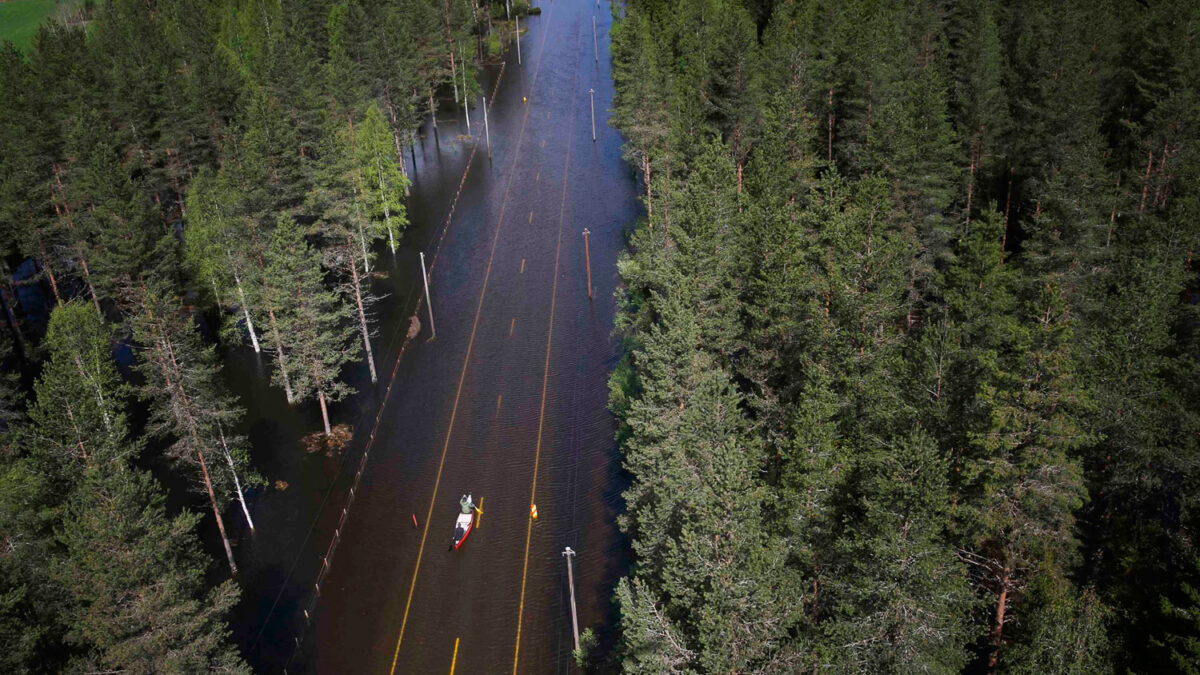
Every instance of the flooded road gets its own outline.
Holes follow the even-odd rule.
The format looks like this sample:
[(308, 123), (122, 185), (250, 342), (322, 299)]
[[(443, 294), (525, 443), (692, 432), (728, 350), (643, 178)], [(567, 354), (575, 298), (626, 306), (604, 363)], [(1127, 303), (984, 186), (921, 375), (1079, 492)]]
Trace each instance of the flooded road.
[[(608, 375), (620, 354), (612, 332), (617, 255), (623, 244), (623, 228), (637, 216), (635, 184), (620, 154), (621, 138), (606, 124), (613, 93), (607, 51), (611, 15), (607, 3), (559, 0), (522, 24), (521, 65), (514, 50), (480, 76), (484, 92), (496, 92), (489, 113), (492, 158), (488, 159), (479, 101), (471, 108), (472, 137), (465, 137), (465, 119), (439, 115), (437, 136), (428, 125), (410, 163), (415, 179), (408, 210), (413, 223), (396, 258), (381, 255), (375, 289), (388, 297), (379, 304), (379, 387), (356, 372), (362, 394), (334, 409), (336, 418), (355, 427), (355, 443), (340, 457), (303, 456), (296, 440), (317, 427), (313, 409), (292, 410), (256, 373), (258, 361), (243, 351), (228, 355), (227, 378), (257, 416), (246, 423), (255, 448), (285, 448), (257, 460), (269, 479), (289, 482), (255, 495), (256, 534), (239, 536), (244, 598), (234, 619), (238, 638), (256, 670), (335, 673), (432, 673), (459, 672), (567, 673), (571, 667), (571, 626), (564, 547), (575, 549), (574, 572), (580, 628), (612, 625), (612, 585), (625, 570), (627, 554), (616, 525), (622, 487), (612, 418), (606, 408)], [(421, 291), (418, 257), (426, 253), (437, 338), (433, 340), (423, 300), (420, 333), (400, 351)], [(460, 496), (469, 491), (483, 510), (475, 529), (459, 551), (448, 550)], [(583, 230), (587, 228), (593, 299), (589, 300)], [(594, 90), (597, 141), (593, 142), (588, 90)], [(600, 60), (593, 58), (593, 16)]]

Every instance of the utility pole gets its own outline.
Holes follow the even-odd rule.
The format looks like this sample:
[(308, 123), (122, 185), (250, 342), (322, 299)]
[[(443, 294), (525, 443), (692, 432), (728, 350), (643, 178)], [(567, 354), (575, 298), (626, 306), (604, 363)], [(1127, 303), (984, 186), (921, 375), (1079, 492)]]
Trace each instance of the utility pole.
[(592, 137), (594, 143), (596, 140), (595, 122), (594, 109), (594, 89), (589, 89), (589, 94), (591, 113), (591, 123)]
[(598, 52), (597, 39), (596, 18), (594, 14), (592, 18), (593, 28), (594, 56), (595, 62), (598, 63)]
[(519, 20), (519, 15), (515, 17), (516, 33), (516, 39), (518, 58), (518, 65), (521, 65), (520, 35)]
[(490, 132), (488, 124), (487, 105), (486, 97), (481, 96), (482, 106), (484, 115), (485, 127), (485, 134), (487, 141), (487, 151), (489, 160), (491, 160), (490, 135)]
[(420, 258), (424, 287), (431, 328), (431, 339), (436, 339), (436, 331), (434, 323), (431, 300), (429, 293), (427, 275), (426, 271), (424, 253), (420, 252)]
[(571, 558), (577, 554), (568, 546), (561, 554), (567, 559), (568, 574), (573, 628), (574, 643), (574, 647), (577, 652), (580, 648), (578, 622), (574, 592), (573, 577)]
[(589, 300), (592, 299), (592, 289), (590, 271), (590, 254), (588, 241), (588, 237), (590, 233), (588, 229), (583, 229), (583, 234), (585, 241), (585, 257), (587, 273), (587, 280), (588, 296)]

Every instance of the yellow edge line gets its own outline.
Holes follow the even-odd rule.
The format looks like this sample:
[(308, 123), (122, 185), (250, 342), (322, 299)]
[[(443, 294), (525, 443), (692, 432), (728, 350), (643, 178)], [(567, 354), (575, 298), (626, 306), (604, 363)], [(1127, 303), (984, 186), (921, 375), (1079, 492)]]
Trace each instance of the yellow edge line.
[[(569, 138), (566, 154), (560, 212), (560, 225), (558, 233), (552, 289), (552, 296), (546, 348), (537, 437), (535, 448), (535, 460), (531, 490), (530, 504), (536, 504), (535, 499), (543, 431), (554, 318), (556, 306), (556, 296), (563, 228), (565, 221), (565, 211), (571, 149), (571, 142)], [(527, 524), (516, 640), (512, 673), (516, 674), (518, 665), (525, 592), (527, 581), (528, 557), (530, 548), (533, 519), (529, 518)], [(578, 71), (573, 84), (573, 95), (577, 81)], [(573, 123), (575, 117), (573, 112), (571, 118)]]
[(459, 639), (460, 638), (456, 637), (452, 659), (452, 662), (450, 671), (450, 675), (454, 675), (456, 664), (457, 653), (459, 644)]
[[(434, 506), (461, 394), (485, 297), (496, 246), (498, 242), (508, 197), (529, 115), (529, 107), (525, 107), (521, 128), (499, 215), (479, 300), (456, 393), (446, 437), (437, 473), (414, 570), (407, 598), (401, 627), (394, 652), (390, 673), (394, 675), (411, 605), (413, 595)], [(548, 31), (544, 35), (533, 79), (530, 86), (530, 94), (536, 82), (541, 63)], [(547, 17), (547, 24), (553, 13), (553, 4)]]

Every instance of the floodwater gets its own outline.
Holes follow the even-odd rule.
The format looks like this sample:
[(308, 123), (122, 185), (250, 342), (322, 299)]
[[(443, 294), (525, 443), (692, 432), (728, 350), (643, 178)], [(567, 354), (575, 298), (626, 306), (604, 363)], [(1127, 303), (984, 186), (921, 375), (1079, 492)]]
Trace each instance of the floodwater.
[[(245, 348), (227, 354), (226, 376), (252, 414), (244, 424), (264, 476), (289, 485), (258, 490), (251, 496), (256, 533), (248, 533), (235, 506), (225, 512), (235, 530), (243, 598), (234, 617), (235, 635), (256, 671), (339, 673), (567, 673), (571, 667), (572, 632), (564, 547), (572, 548), (579, 625), (602, 632), (613, 623), (612, 587), (628, 566), (626, 546), (616, 526), (622, 484), (612, 416), (607, 410), (607, 377), (620, 355), (612, 330), (617, 256), (624, 242), (623, 231), (638, 215), (634, 178), (621, 158), (619, 134), (606, 125), (613, 92), (607, 49), (611, 15), (607, 2), (543, 1), (543, 14), (522, 22), (521, 60), (512, 49), (503, 67), (490, 65), (480, 76), (483, 92), (496, 92), (489, 116), (492, 158), (488, 159), (480, 101), (470, 109), (472, 135), (465, 138), (465, 119), (446, 108), (407, 161), (414, 174), (409, 229), (394, 259), (385, 249), (375, 272), (379, 334), (374, 342), (380, 383), (372, 388), (363, 365), (353, 373), (361, 393), (333, 407), (335, 421), (354, 425), (355, 441), (341, 456), (304, 455), (298, 438), (320, 427), (315, 405), (290, 408), (260, 374), (268, 364)], [(448, 550), (460, 496), (469, 491), (483, 510), (476, 527), (459, 551)], [(419, 304), (420, 333), (400, 351), (420, 294), (419, 251), (426, 252), (437, 337), (432, 340), (427, 307)], [(589, 301), (583, 230), (587, 228), (593, 298)], [(596, 142), (592, 140), (589, 90), (594, 90)], [(530, 503), (536, 503), (539, 519), (530, 520)], [(599, 56), (593, 56), (593, 16)]]

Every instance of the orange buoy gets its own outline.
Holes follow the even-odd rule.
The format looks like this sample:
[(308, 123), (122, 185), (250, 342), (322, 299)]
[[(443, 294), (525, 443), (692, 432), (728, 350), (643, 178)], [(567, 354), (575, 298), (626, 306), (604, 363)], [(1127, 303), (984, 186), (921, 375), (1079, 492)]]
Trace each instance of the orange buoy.
[(531, 504), (530, 511), (531, 517), (534, 521), (538, 519), (538, 513), (537, 509), (536, 504)]

